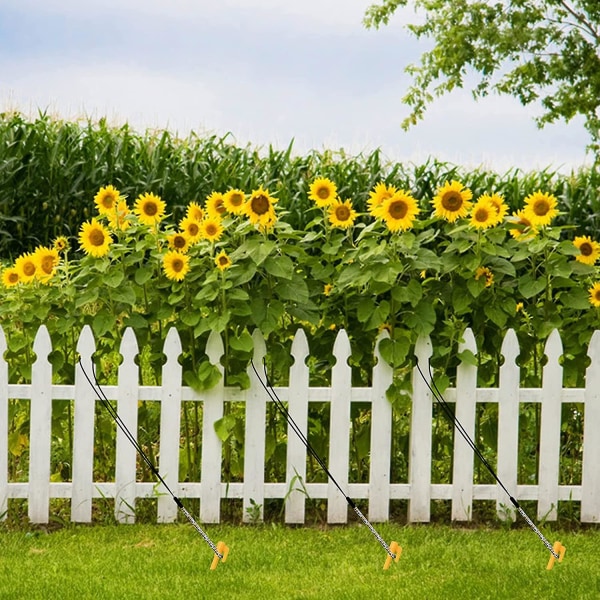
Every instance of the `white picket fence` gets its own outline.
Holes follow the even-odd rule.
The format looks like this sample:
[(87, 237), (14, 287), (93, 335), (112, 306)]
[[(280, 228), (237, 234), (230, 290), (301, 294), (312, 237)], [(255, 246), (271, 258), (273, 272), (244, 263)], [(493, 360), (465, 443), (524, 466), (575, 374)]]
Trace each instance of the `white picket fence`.
[[(304, 523), (306, 497), (327, 500), (328, 523), (346, 523), (348, 516), (348, 502), (332, 483), (305, 483), (307, 456), (306, 447), (292, 430), (288, 430), (286, 482), (264, 482), (266, 406), (270, 401), (253, 371), (249, 370), (251, 386), (244, 391), (219, 385), (201, 394), (182, 384), (181, 343), (176, 328), (170, 329), (163, 348), (166, 356), (160, 387), (141, 386), (135, 358), (139, 350), (133, 329), (126, 329), (120, 347), (123, 360), (119, 367), (117, 386), (104, 386), (106, 397), (117, 402), (118, 413), (131, 432), (137, 432), (138, 401), (161, 402), (159, 469), (169, 488), (180, 498), (200, 498), (200, 520), (207, 523), (219, 523), (221, 498), (243, 498), (244, 518), (249, 520), (251, 506), (262, 507), (265, 499), (285, 499), (285, 522)], [(473, 484), (474, 454), (459, 434), (455, 436), (452, 484), (431, 484), (432, 436), (432, 396), (417, 370), (413, 373), (413, 386), (408, 484), (390, 482), (392, 427), (392, 407), (384, 394), (392, 380), (392, 369), (377, 355), (371, 387), (351, 387), (350, 344), (346, 333), (340, 330), (332, 350), (336, 361), (331, 373), (331, 387), (309, 387), (309, 348), (305, 334), (300, 329), (293, 342), (289, 386), (274, 388), (300, 429), (306, 432), (309, 401), (331, 403), (329, 457), (323, 457), (339, 485), (355, 500), (368, 500), (368, 518), (376, 523), (389, 520), (390, 500), (408, 499), (408, 519), (413, 522), (429, 522), (431, 499), (451, 500), (453, 520), (469, 520), (474, 500), (495, 500), (500, 516), (509, 500), (500, 486)], [(477, 402), (499, 404), (497, 470), (500, 479), (517, 500), (537, 500), (539, 518), (557, 519), (557, 501), (573, 500), (581, 503), (581, 522), (600, 522), (600, 331), (594, 332), (588, 351), (591, 362), (586, 372), (586, 388), (562, 389), (561, 338), (555, 330), (547, 341), (542, 389), (519, 388), (518, 343), (514, 330), (507, 331), (501, 350), (505, 359), (500, 371), (499, 388), (476, 388), (476, 367), (464, 363), (459, 366), (456, 387), (444, 391), (447, 402), (456, 403), (456, 417), (473, 437)], [(157, 486), (153, 483), (136, 481), (136, 449), (119, 430), (116, 439), (116, 469), (114, 482), (93, 482), (95, 392), (77, 367), (74, 385), (52, 385), (52, 368), (47, 358), (52, 348), (48, 330), (43, 326), (38, 330), (33, 347), (36, 356), (30, 384), (10, 384), (5, 360), (6, 338), (0, 327), (0, 515), (5, 514), (9, 498), (26, 498), (31, 522), (48, 522), (51, 498), (71, 498), (71, 521), (91, 522), (93, 498), (114, 498), (115, 514), (120, 522), (134, 522), (136, 499), (156, 496)], [(221, 481), (222, 444), (213, 427), (223, 415), (225, 402), (245, 402), (244, 482)], [(582, 485), (559, 485), (561, 405), (576, 402), (584, 404), (584, 431)], [(29, 482), (8, 482), (8, 399), (25, 399), (31, 401)], [(519, 403), (541, 403), (540, 459), (537, 485), (517, 485)], [(52, 402), (58, 400), (73, 400), (74, 432), (71, 482), (50, 482)], [(182, 402), (201, 402), (203, 411), (201, 482), (179, 482), (180, 420)], [(348, 483), (352, 401), (371, 404), (370, 471), (368, 483)], [(90, 327), (83, 328), (77, 346), (85, 370), (90, 374), (95, 343)], [(159, 486), (157, 522), (175, 521), (177, 505)], [(218, 365), (224, 350), (220, 336), (212, 333), (205, 349), (211, 363)], [(414, 350), (420, 365), (427, 365), (432, 352), (429, 338), (420, 338)], [(266, 353), (264, 338), (254, 332), (254, 363), (260, 365)], [(477, 351), (472, 333), (468, 330), (460, 350)], [(302, 477), (304, 492), (297, 482)]]

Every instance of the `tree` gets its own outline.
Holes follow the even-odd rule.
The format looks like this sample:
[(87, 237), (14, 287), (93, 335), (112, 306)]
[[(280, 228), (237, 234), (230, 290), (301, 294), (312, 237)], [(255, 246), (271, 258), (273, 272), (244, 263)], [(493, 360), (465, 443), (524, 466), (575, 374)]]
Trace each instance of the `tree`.
[(414, 6), (420, 22), (407, 24), (407, 29), (419, 39), (428, 38), (434, 42), (434, 48), (422, 54), (419, 65), (411, 64), (405, 69), (414, 79), (403, 102), (411, 107), (411, 114), (402, 122), (405, 130), (422, 118), (427, 107), (434, 99), (464, 85), (466, 75), (473, 71), (481, 78), (471, 91), (476, 99), (487, 95), (491, 91), (514, 96), (524, 105), (539, 101), (544, 110), (536, 120), (539, 127), (562, 119), (567, 122), (579, 114), (584, 118), (585, 126), (591, 137), (590, 149), (595, 153), (597, 164), (600, 159), (600, 0), (455, 0), (382, 0), (366, 9), (364, 24), (368, 29), (386, 25), (399, 7)]

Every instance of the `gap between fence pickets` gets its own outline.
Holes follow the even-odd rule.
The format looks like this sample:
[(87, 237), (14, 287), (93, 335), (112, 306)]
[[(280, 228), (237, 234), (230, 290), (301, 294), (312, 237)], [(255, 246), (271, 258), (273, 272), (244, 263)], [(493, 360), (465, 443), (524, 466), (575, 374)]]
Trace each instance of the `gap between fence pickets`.
[[(285, 483), (264, 483), (265, 415), (267, 398), (249, 368), (251, 389), (243, 391), (225, 387), (222, 378), (215, 387), (201, 395), (182, 385), (181, 366), (177, 360), (182, 350), (180, 338), (174, 326), (165, 338), (162, 387), (139, 386), (139, 370), (134, 360), (139, 351), (134, 331), (128, 327), (119, 346), (123, 359), (118, 372), (118, 385), (103, 388), (111, 400), (116, 401), (119, 414), (131, 431), (137, 431), (137, 403), (142, 400), (162, 402), (158, 468), (170, 487), (184, 498), (201, 498), (200, 519), (207, 523), (219, 522), (221, 498), (242, 498), (246, 520), (258, 516), (245, 510), (254, 504), (262, 508), (268, 498), (285, 498), (285, 522), (304, 523), (307, 498), (328, 500), (328, 522), (346, 522), (348, 515), (346, 501), (329, 483), (317, 484), (306, 483), (306, 451), (292, 431), (288, 433)], [(556, 520), (558, 501), (581, 501), (581, 522), (600, 522), (600, 404), (600, 332), (595, 330), (589, 345), (585, 389), (562, 389), (561, 343), (557, 330), (546, 341), (542, 388), (519, 388), (518, 341), (513, 330), (507, 331), (502, 346), (503, 361), (498, 389), (476, 388), (477, 367), (464, 363), (458, 366), (456, 387), (443, 392), (448, 402), (456, 403), (456, 415), (469, 433), (473, 433), (477, 402), (499, 403), (498, 473), (517, 500), (538, 500), (538, 519)], [(394, 375), (375, 347), (376, 363), (370, 388), (352, 388), (348, 361), (352, 349), (345, 330), (338, 333), (332, 350), (335, 358), (330, 388), (310, 388), (306, 361), (311, 352), (304, 332), (300, 329), (293, 340), (289, 387), (275, 388), (297, 424), (306, 431), (309, 402), (330, 402), (332, 430), (327, 464), (352, 498), (368, 501), (370, 521), (388, 521), (390, 500), (408, 499), (410, 521), (428, 521), (431, 499), (451, 499), (453, 520), (468, 520), (472, 514), (473, 500), (496, 499), (498, 513), (505, 518), (504, 505), (496, 486), (473, 484), (473, 456), (461, 436), (455, 436), (452, 484), (431, 484), (432, 399), (426, 386), (413, 374), (413, 388), (408, 483), (391, 482), (392, 407), (384, 394)], [(29, 519), (37, 523), (48, 522), (51, 497), (72, 498), (71, 520), (78, 522), (90, 522), (93, 498), (107, 497), (114, 501), (116, 519), (123, 522), (134, 522), (136, 499), (157, 494), (155, 482), (135, 482), (137, 454), (129, 442), (117, 433), (116, 445), (117, 469), (114, 483), (93, 481), (94, 421), (96, 398), (93, 390), (76, 369), (74, 385), (52, 385), (52, 369), (48, 357), (53, 348), (46, 326), (40, 326), (32, 346), (36, 356), (30, 384), (9, 384), (6, 359), (7, 340), (0, 326), (0, 516), (5, 517), (9, 498), (27, 498)], [(225, 402), (233, 400), (246, 403), (245, 482), (230, 483), (221, 481), (222, 445), (213, 424), (223, 416)], [(580, 485), (559, 485), (560, 415), (563, 403), (580, 401), (584, 406), (584, 439), (582, 455), (582, 481)], [(202, 402), (204, 410), (201, 482), (178, 483), (180, 420), (182, 402)], [(52, 401), (56, 399), (74, 400), (74, 450), (71, 482), (50, 482)], [(540, 460), (538, 484), (517, 485), (518, 431), (519, 402), (541, 402)], [(12, 398), (31, 400), (28, 482), (8, 482), (8, 400)], [(351, 400), (371, 403), (371, 438), (369, 483), (348, 483)], [(90, 326), (85, 326), (76, 345), (84, 367), (91, 370), (96, 345)], [(211, 362), (219, 367), (224, 351), (221, 335), (212, 332), (204, 349)], [(157, 512), (158, 522), (171, 522), (178, 516), (171, 502), (159, 496)], [(432, 352), (430, 338), (420, 338), (414, 350), (421, 364), (426, 364)], [(262, 334), (253, 332), (255, 365), (268, 353)], [(474, 335), (467, 329), (459, 349), (476, 352)]]

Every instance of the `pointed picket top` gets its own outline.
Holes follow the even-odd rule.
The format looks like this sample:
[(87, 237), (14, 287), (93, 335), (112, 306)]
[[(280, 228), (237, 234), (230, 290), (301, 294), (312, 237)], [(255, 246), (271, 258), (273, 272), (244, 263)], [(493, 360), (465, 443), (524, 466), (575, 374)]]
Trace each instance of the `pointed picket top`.
[(259, 329), (255, 329), (252, 334), (254, 345), (254, 350), (253, 359), (254, 363), (257, 368), (262, 368), (263, 359), (266, 355), (266, 346), (263, 334)]
[[(474, 334), (471, 328), (466, 328), (463, 334), (463, 340), (459, 344), (459, 352), (466, 350), (468, 350), (475, 354), (478, 352), (477, 346)], [(460, 361), (463, 363), (465, 361)]]
[(166, 357), (166, 365), (178, 363), (178, 359), (182, 352), (182, 346), (180, 337), (176, 327), (171, 326), (167, 334), (163, 347), (163, 352)]
[(590, 357), (591, 361), (586, 371), (586, 380), (589, 375), (598, 369), (598, 364), (600, 364), (600, 330), (595, 330), (590, 341), (588, 348), (588, 356)]
[(548, 361), (543, 370), (556, 368), (559, 364), (559, 360), (563, 353), (563, 347), (560, 335), (557, 329), (555, 327), (552, 331), (546, 342), (544, 352), (548, 360)]
[(52, 350), (51, 339), (47, 328), (45, 325), (41, 325), (36, 334), (33, 345), (33, 350), (36, 356), (35, 364), (49, 363), (48, 356)]
[(96, 350), (95, 339), (90, 325), (85, 325), (81, 331), (78, 340), (76, 348), (78, 354), (81, 356), (82, 360), (86, 359), (90, 359)]
[(333, 350), (333, 354), (336, 359), (336, 365), (341, 364), (347, 366), (347, 361), (351, 355), (351, 348), (349, 338), (347, 333), (345, 329), (340, 329), (336, 337), (334, 344)]
[(417, 340), (415, 345), (415, 349), (414, 353), (422, 370), (425, 375), (427, 375), (428, 371), (429, 360), (432, 355), (433, 351), (431, 340), (429, 336), (420, 336)]
[(505, 334), (501, 348), (501, 353), (504, 358), (504, 362), (500, 368), (500, 373), (505, 367), (509, 368), (512, 367), (513, 369), (516, 364), (516, 360), (520, 352), (518, 339), (515, 330), (511, 328)]
[(220, 334), (216, 331), (212, 330), (208, 338), (205, 352), (208, 357), (211, 364), (214, 365), (220, 366), (220, 361), (224, 354), (224, 347), (222, 338)]
[(4, 355), (7, 350), (7, 344), (5, 335), (2, 327), (0, 325), (0, 364), (4, 363), (5, 362)]
[(374, 352), (376, 360), (378, 365), (382, 363), (389, 366), (387, 362), (382, 358), (379, 347), (381, 342), (385, 339), (389, 339), (390, 337), (389, 333), (386, 329), (382, 329), (377, 338), (375, 344)]
[(294, 364), (305, 364), (306, 359), (309, 355), (309, 347), (307, 338), (305, 333), (303, 329), (299, 328), (296, 332), (292, 344), (291, 350), (291, 354), (294, 359)]
[(123, 359), (123, 363), (132, 363), (139, 352), (139, 347), (135, 333), (132, 327), (127, 327), (122, 338), (119, 351)]

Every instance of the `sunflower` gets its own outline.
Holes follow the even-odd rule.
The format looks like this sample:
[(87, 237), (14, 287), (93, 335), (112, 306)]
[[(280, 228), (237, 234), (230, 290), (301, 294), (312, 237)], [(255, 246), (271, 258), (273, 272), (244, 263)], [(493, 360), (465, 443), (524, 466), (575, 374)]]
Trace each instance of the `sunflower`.
[(59, 236), (54, 240), (53, 244), (53, 248), (59, 252), (64, 252), (68, 251), (69, 247), (69, 243), (68, 239), (64, 236)]
[(213, 192), (207, 198), (205, 204), (206, 211), (209, 217), (214, 217), (219, 218), (223, 217), (227, 210), (224, 204), (224, 197), (222, 193), (217, 192)]
[(332, 292), (333, 288), (332, 284), (328, 283), (329, 284), (325, 284), (323, 290), (323, 294), (326, 296), (330, 296), (331, 292)]
[(253, 190), (251, 195), (245, 203), (243, 213), (249, 218), (250, 222), (264, 227), (269, 226), (275, 222), (276, 216), (274, 206), (277, 202), (277, 198), (271, 197), (268, 190), (263, 189), (261, 185), (257, 190)]
[(36, 263), (36, 277), (46, 284), (54, 275), (59, 262), (59, 252), (54, 248), (48, 248), (40, 246), (34, 251), (33, 258)]
[(215, 258), (215, 263), (219, 270), (223, 271), (227, 269), (232, 266), (232, 261), (225, 251), (222, 250)]
[(162, 219), (164, 217), (166, 205), (164, 201), (157, 195), (150, 193), (140, 194), (135, 203), (134, 211), (138, 216), (141, 223), (151, 226), (158, 224)]
[(494, 275), (490, 269), (486, 267), (481, 266), (476, 269), (475, 278), (478, 281), (481, 277), (485, 277), (485, 287), (490, 287), (493, 283), (494, 279)]
[(163, 258), (163, 269), (168, 279), (179, 281), (183, 280), (189, 269), (189, 256), (178, 251), (173, 250), (166, 253)]
[(187, 237), (191, 245), (200, 239), (201, 235), (201, 223), (202, 222), (188, 216), (180, 221), (179, 226), (181, 230)]
[(193, 201), (188, 204), (186, 212), (186, 217), (197, 221), (201, 221), (205, 216), (203, 208), (196, 202)]
[(167, 236), (168, 247), (173, 250), (185, 253), (189, 250), (190, 244), (189, 238), (185, 232), (177, 232)]
[(127, 230), (131, 226), (131, 221), (127, 217), (131, 214), (128, 206), (125, 200), (119, 200), (116, 206), (111, 211), (107, 213), (109, 224), (111, 228), (123, 231)]
[(106, 228), (93, 217), (91, 220), (82, 224), (79, 235), (80, 247), (89, 255), (96, 257), (102, 257), (108, 253), (112, 240), (108, 229)]
[(223, 203), (227, 211), (232, 214), (239, 214), (243, 211), (245, 200), (246, 200), (244, 192), (238, 189), (231, 189), (223, 195)]
[(24, 253), (16, 259), (14, 267), (19, 276), (19, 280), (25, 283), (32, 282), (36, 275), (37, 266), (32, 253)]
[(397, 191), (394, 186), (388, 186), (383, 183), (378, 183), (375, 187), (369, 194), (368, 205), (369, 212), (374, 216), (377, 208), (380, 207), (383, 202), (395, 195)]
[(501, 223), (508, 212), (508, 208), (504, 201), (503, 197), (500, 195), (495, 193), (491, 195), (485, 194), (479, 197), (478, 201), (482, 199), (486, 199), (490, 201), (496, 211), (496, 215), (497, 219), (495, 224)]
[(337, 200), (329, 206), (328, 212), (329, 216), (328, 218), (331, 225), (340, 228), (348, 228), (352, 226), (357, 216), (356, 212), (353, 208), (350, 200), (343, 201)]
[(2, 275), (2, 282), (5, 287), (13, 287), (19, 283), (20, 279), (19, 271), (14, 267), (8, 267), (3, 270)]
[(328, 207), (337, 199), (337, 185), (327, 178), (317, 178), (309, 185), (309, 199), (313, 200), (318, 207)]
[(590, 265), (594, 265), (597, 260), (600, 256), (600, 244), (592, 239), (588, 236), (579, 236), (574, 239), (573, 243), (579, 251), (581, 253), (576, 256), (576, 260), (584, 264)]
[(513, 238), (524, 241), (530, 239), (536, 235), (537, 235), (537, 229), (526, 216), (523, 210), (519, 210), (512, 214), (510, 220), (519, 227), (511, 228), (509, 231)]
[(459, 218), (466, 217), (471, 207), (472, 192), (457, 181), (453, 180), (450, 182), (446, 182), (443, 186), (438, 189), (437, 193), (432, 202), (435, 209), (434, 216), (441, 217), (450, 222), (454, 222)]
[(111, 185), (105, 187), (101, 187), (97, 194), (94, 196), (94, 201), (100, 214), (108, 214), (115, 209), (118, 204), (122, 199), (119, 191)]
[(589, 290), (590, 297), (589, 298), (591, 304), (596, 307), (600, 307), (600, 282), (596, 282)]
[(477, 229), (485, 229), (494, 226), (498, 221), (498, 212), (488, 197), (481, 196), (472, 207), (470, 221), (471, 226)]
[(417, 215), (421, 211), (418, 207), (417, 202), (409, 193), (402, 190), (395, 192), (392, 196), (384, 200), (371, 211), (374, 216), (383, 220), (391, 232), (395, 232), (400, 230), (404, 231), (411, 228)]
[(552, 195), (538, 191), (529, 195), (525, 200), (525, 205), (523, 211), (525, 216), (531, 223), (534, 227), (549, 225), (554, 217), (560, 213), (557, 209), (557, 199)]
[(218, 241), (221, 237), (224, 231), (224, 229), (219, 218), (209, 217), (203, 220), (200, 224), (200, 237), (211, 242)]

